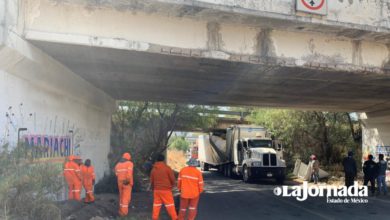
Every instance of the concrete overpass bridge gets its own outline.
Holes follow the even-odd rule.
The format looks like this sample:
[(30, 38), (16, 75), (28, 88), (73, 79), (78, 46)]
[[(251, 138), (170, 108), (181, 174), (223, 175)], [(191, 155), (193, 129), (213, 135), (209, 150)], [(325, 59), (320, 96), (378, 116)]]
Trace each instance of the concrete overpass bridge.
[(108, 170), (106, 157), (109, 147), (110, 116), (115, 107), (114, 100), (127, 99), (214, 105), (243, 105), (337, 111), (350, 111), (366, 113), (367, 145), (390, 144), (390, 30), (390, 2), (381, 0), (367, 1), (328, 1), (326, 15), (316, 15), (295, 10), (298, 1), (290, 0), (191, 0), (100, 1), (82, 0), (6, 0), (0, 3), (0, 82), (1, 114), (7, 112), (9, 116), (0, 118), (0, 124), (5, 126), (3, 142), (13, 140), (17, 127), (28, 127), (27, 135), (72, 136), (81, 154), (104, 162), (101, 168)]

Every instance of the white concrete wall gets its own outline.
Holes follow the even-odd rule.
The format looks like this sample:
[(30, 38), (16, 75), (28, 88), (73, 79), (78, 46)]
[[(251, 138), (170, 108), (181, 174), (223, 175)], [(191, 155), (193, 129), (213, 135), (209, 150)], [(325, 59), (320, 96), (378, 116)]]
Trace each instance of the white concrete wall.
[(4, 1), (0, 1), (0, 45), (4, 40), (5, 33), (6, 19), (6, 2)]
[[(95, 167), (97, 178), (100, 179), (109, 168), (107, 157), (110, 147), (111, 114), (115, 106), (114, 100), (59, 63), (16, 35), (10, 33), (7, 37), (7, 42), (0, 47), (0, 145), (8, 143), (12, 146), (16, 145), (18, 128), (25, 128), (29, 129), (21, 134), (29, 136), (66, 137), (72, 140), (71, 147), (75, 155), (80, 155), (83, 159), (90, 158)], [(65, 154), (61, 154), (60, 147), (58, 152), (49, 146), (49, 152), (56, 152), (47, 159), (54, 160), (64, 158)]]
[[(91, 46), (155, 52), (161, 52), (160, 47), (170, 47), (177, 48), (203, 50), (205, 56), (220, 59), (230, 59), (232, 54), (249, 55), (263, 55), (285, 59), (293, 60), (295, 65), (304, 65), (312, 62), (328, 64), (346, 64), (364, 67), (371, 67), (382, 68), (390, 55), (387, 45), (370, 41), (361, 41), (357, 42), (350, 39), (319, 33), (295, 32), (284, 30), (273, 30), (268, 33), (260, 28), (236, 23), (216, 23), (184, 17), (172, 17), (154, 13), (119, 11), (111, 7), (94, 8), (92, 11), (81, 4), (56, 4), (50, 0), (34, 1), (25, 1), (25, 33), (27, 39), (44, 41), (86, 45)], [(270, 6), (265, 7), (261, 10), (284, 10), (283, 6), (286, 1), (280, 0), (281, 8), (277, 9)], [(212, 1), (216, 4), (224, 2), (228, 5), (234, 3), (230, 1)], [(233, 1), (238, 4), (246, 1)], [(260, 6), (256, 2), (255, 9)], [(267, 52), (261, 50), (268, 47)], [(267, 46), (261, 45), (264, 42)], [(361, 4), (366, 4), (364, 0)]]
[(194, 21), (190, 19), (177, 19), (154, 14), (148, 15), (142, 12), (134, 14), (130, 12), (124, 12), (118, 13), (118, 11), (112, 8), (103, 8), (91, 11), (87, 9), (82, 5), (74, 4), (64, 4), (59, 7), (49, 1), (26, 1), (26, 17), (25, 26), (26, 30), (32, 30), (44, 32), (70, 34), (74, 34), (107, 38), (125, 39), (140, 42), (145, 42), (170, 46), (190, 48), (206, 48), (207, 35), (206, 22), (198, 21)]
[[(103, 1), (73, 0), (61, 1), (55, 0), (50, 0), (53, 5), (60, 5), (63, 1), (66, 4), (78, 4), (83, 5), (91, 11), (96, 7), (100, 8), (107, 7), (114, 8), (122, 12), (128, 10), (133, 11), (144, 10), (148, 12), (165, 11), (169, 11), (176, 6), (165, 6), (157, 3), (175, 3), (178, 7), (183, 6), (207, 8), (215, 11), (228, 12), (233, 12), (242, 15), (250, 14), (253, 15), (277, 18), (297, 20), (308, 22), (327, 24), (333, 25), (337, 23), (342, 24), (346, 27), (350, 24), (364, 26), (369, 26), (389, 28), (390, 22), (390, 2), (386, 0), (327, 0), (328, 4), (328, 16), (319, 16), (296, 12), (296, 0), (190, 0), (154, 0), (132, 1), (127, 1), (107, 0)], [(37, 1), (33, 0), (39, 4), (43, 3), (43, 1)], [(189, 14), (197, 14), (192, 12)]]
[(385, 154), (385, 159), (390, 160), (390, 115), (378, 116), (372, 116), (364, 114), (360, 114), (360, 118), (363, 119), (362, 142), (362, 152), (363, 160), (366, 159), (369, 154), (372, 154), (378, 160), (378, 154), (381, 153)]
[[(374, 26), (380, 26), (389, 28), (390, 24), (390, 9), (389, 11), (390, 2), (382, 0), (369, 0), (365, 1), (357, 0), (328, 0), (328, 15), (322, 18), (318, 17), (313, 19), (324, 20), (343, 23), (349, 23)], [(218, 0), (196, 0), (191, 2), (195, 5), (198, 3), (207, 3), (215, 5), (232, 7), (265, 12), (268, 12), (286, 15), (296, 15), (295, 6), (296, 0)], [(184, 3), (186, 0), (168, 0), (168, 2)], [(305, 16), (303, 13), (297, 15)]]

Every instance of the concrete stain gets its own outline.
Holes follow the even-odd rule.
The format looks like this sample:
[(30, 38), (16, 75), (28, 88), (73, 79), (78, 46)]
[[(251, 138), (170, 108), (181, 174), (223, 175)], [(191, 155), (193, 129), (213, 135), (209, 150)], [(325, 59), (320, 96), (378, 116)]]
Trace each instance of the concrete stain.
[(314, 54), (315, 52), (315, 48), (314, 39), (310, 39), (308, 43), (308, 47), (311, 53)]
[(387, 61), (384, 62), (383, 67), (385, 70), (390, 70), (390, 43), (386, 45), (388, 50), (388, 56)]
[(314, 54), (302, 57), (302, 60), (306, 61), (308, 63), (317, 63), (326, 64), (330, 64), (332, 65), (345, 63), (344, 58), (339, 54), (338, 54), (331, 56), (323, 55), (318, 53), (314, 53)]
[(363, 38), (366, 34), (370, 33), (368, 31), (364, 30), (349, 29), (345, 29), (337, 33), (337, 36), (340, 36), (354, 39), (358, 39)]
[(362, 45), (360, 40), (354, 40), (356, 41), (352, 41), (352, 63), (355, 65), (361, 65), (363, 63), (362, 52)]
[(256, 48), (256, 53), (263, 57), (276, 57), (275, 49), (274, 44), (271, 37), (272, 29), (262, 29), (257, 35), (256, 43), (257, 41)]
[(177, 14), (175, 14), (179, 17), (190, 16), (194, 16), (201, 12), (204, 9), (200, 7), (191, 6), (183, 5), (185, 6), (181, 6), (178, 10)]
[(220, 32), (220, 24), (216, 22), (209, 22), (207, 25), (207, 32), (208, 36), (207, 45), (209, 50), (221, 50), (223, 46), (222, 36)]

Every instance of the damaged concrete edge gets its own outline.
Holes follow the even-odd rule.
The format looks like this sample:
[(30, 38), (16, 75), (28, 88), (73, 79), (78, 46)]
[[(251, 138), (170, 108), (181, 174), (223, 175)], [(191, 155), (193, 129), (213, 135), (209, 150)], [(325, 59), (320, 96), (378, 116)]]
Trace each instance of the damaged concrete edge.
[[(6, 45), (0, 51), (0, 56), (3, 55), (10, 58), (13, 63), (5, 63), (8, 65), (4, 65), (0, 62), (0, 68), (15, 75), (50, 91), (56, 93), (60, 90), (67, 94), (69, 94), (75, 101), (92, 106), (97, 110), (111, 113), (115, 111), (115, 100), (110, 96), (81, 77), (74, 73), (65, 66), (28, 42), (18, 36), (17, 34), (10, 32), (10, 35), (8, 36)], [(43, 83), (43, 78), (47, 81), (54, 77), (58, 77), (62, 78), (67, 77), (74, 82), (78, 82), (79, 86), (73, 85), (86, 91), (94, 91), (94, 95), (90, 95), (86, 92), (82, 94), (70, 94), (75, 92), (67, 89), (65, 84), (59, 79), (51, 81), (53, 83)], [(31, 63), (31, 66), (37, 65), (41, 67), (35, 74), (35, 78), (33, 71), (28, 73), (18, 70), (18, 68), (14, 71), (15, 67), (21, 62), (27, 62)], [(56, 74), (48, 74), (48, 67), (57, 69)], [(61, 73), (69, 73), (65, 76)], [(43, 77), (45, 76), (50, 76), (47, 78)]]
[[(161, 45), (150, 43), (129, 40), (121, 38), (109, 38), (93, 36), (51, 33), (28, 30), (26, 32), (25, 38), (30, 41), (40, 41), (65, 44), (88, 46), (115, 49), (153, 53), (169, 55), (223, 60), (237, 62), (274, 66), (297, 67), (302, 67), (312, 69), (327, 71), (341, 71), (357, 73), (374, 74), (390, 74), (390, 70), (378, 67), (364, 66), (354, 64), (345, 64), (330, 62), (319, 62), (288, 57), (276, 57), (274, 50), (272, 41), (270, 37), (271, 30), (266, 29), (259, 32), (258, 37), (257, 53), (253, 55), (241, 54), (235, 54), (224, 51), (215, 47), (219, 44), (213, 40), (211, 49), (203, 49), (181, 48)], [(217, 32), (213, 34), (219, 34)]]
[(296, 15), (284, 14), (273, 12), (263, 11), (244, 8), (235, 6), (231, 6), (223, 5), (215, 3), (210, 3), (191, 0), (156, 0), (157, 2), (162, 3), (172, 4), (179, 5), (184, 5), (208, 9), (236, 14), (246, 15), (256, 17), (260, 17), (278, 20), (282, 20), (286, 22), (290, 21), (292, 23), (306, 23), (320, 25), (325, 26), (334, 27), (341, 30), (346, 29), (352, 29), (378, 33), (386, 33), (390, 34), (390, 28), (382, 26), (374, 26), (351, 23), (337, 21), (318, 19), (314, 17), (298, 16)]
[[(376, 41), (381, 40), (390, 43), (389, 35), (390, 37), (390, 27), (374, 25), (368, 25), (328, 20), (311, 16), (304, 16), (292, 14), (286, 14), (261, 10), (257, 10), (235, 6), (218, 4), (218, 3), (203, 2), (198, 0), (146, 0), (140, 1), (136, 0), (128, 1), (117, 1), (119, 2), (109, 1), (69, 0), (65, 1), (51, 0), (57, 4), (75, 4), (84, 5), (88, 10), (92, 10), (102, 8), (112, 8), (121, 12), (128, 10), (132, 13), (137, 13), (137, 11), (142, 11), (149, 14), (152, 13), (161, 14), (167, 16), (187, 17), (194, 18), (199, 11), (207, 10), (207, 14), (210, 15), (206, 20), (223, 21), (219, 19), (221, 13), (225, 13), (233, 18), (245, 16), (249, 19), (250, 18), (268, 19), (269, 23), (276, 22), (298, 27), (305, 26), (312, 26), (323, 27), (326, 29), (331, 30), (329, 34), (339, 37), (345, 37), (349, 39), (354, 39), (350, 32), (357, 32), (359, 33), (356, 39)], [(182, 7), (188, 7), (195, 10), (186, 11), (176, 15), (163, 10), (174, 8), (180, 9)], [(200, 16), (195, 19), (205, 19)], [(305, 32), (316, 32), (309, 30)]]
[(33, 40), (50, 42), (55, 43), (65, 43), (79, 45), (98, 47), (108, 48), (121, 49), (141, 51), (145, 51), (149, 50), (150, 46), (148, 43), (132, 41), (121, 38), (111, 38), (101, 37), (82, 35), (70, 34), (54, 33), (26, 30), (25, 33), (25, 38), (28, 40)]

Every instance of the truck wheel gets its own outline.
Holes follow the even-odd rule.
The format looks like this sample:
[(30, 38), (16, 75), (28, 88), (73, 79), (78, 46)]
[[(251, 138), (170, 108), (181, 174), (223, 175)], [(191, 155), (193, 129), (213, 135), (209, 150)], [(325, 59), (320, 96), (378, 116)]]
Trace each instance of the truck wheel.
[(203, 163), (202, 161), (201, 166), (201, 171), (209, 171), (209, 167), (207, 163)]
[(228, 167), (225, 163), (223, 166), (223, 175), (226, 177), (228, 177)]
[(251, 182), (251, 178), (252, 180), (251, 175), (250, 168), (246, 166), (244, 166), (243, 169), (243, 181), (247, 183)]
[(280, 176), (276, 178), (276, 180), (277, 184), (282, 185), (283, 185), (285, 178), (285, 176)]
[(234, 169), (234, 165), (231, 164), (230, 166), (230, 170), (231, 176), (229, 176), (233, 179), (239, 179), (240, 177), (240, 175), (235, 172)]
[(224, 173), (224, 166), (223, 165), (219, 165), (218, 168), (218, 172), (223, 175)]
[(231, 164), (227, 164), (229, 165), (226, 165), (227, 173), (227, 177), (231, 178), (232, 176), (232, 168)]

